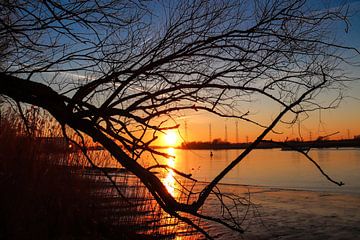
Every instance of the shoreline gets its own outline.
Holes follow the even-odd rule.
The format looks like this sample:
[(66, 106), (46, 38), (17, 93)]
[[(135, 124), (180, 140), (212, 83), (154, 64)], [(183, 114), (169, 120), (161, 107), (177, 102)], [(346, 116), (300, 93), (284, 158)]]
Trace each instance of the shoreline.
[[(342, 186), (340, 187), (329, 188), (323, 187), (325, 188), (318, 187), (310, 189), (311, 188), (302, 187), (304, 188), (298, 187), (286, 187), (280, 186), (260, 185), (247, 184), (233, 183), (218, 183), (219, 186), (239, 187), (242, 188), (242, 187), (253, 188), (270, 189), (274, 191), (293, 191), (298, 192), (296, 191), (302, 192), (300, 191), (309, 192), (319, 193), (326, 194), (333, 194), (350, 195), (359, 196), (360, 198), (360, 191), (353, 191), (346, 189), (342, 192), (341, 190)], [(198, 183), (202, 184), (206, 184), (210, 182), (204, 181), (198, 181)], [(337, 188), (341, 191), (332, 190), (335, 189)]]
[[(328, 140), (324, 139), (312, 141), (292, 141), (278, 142), (270, 140), (268, 141), (263, 141), (258, 144), (255, 149), (270, 149), (279, 148), (285, 151), (298, 151), (311, 149), (336, 148), (360, 148), (360, 138), (353, 138), (355, 139), (350, 139)], [(245, 149), (251, 145), (251, 142), (245, 143), (221, 142), (185, 142), (178, 146), (152, 146), (153, 149), (172, 148), (187, 150), (214, 150), (241, 149)]]

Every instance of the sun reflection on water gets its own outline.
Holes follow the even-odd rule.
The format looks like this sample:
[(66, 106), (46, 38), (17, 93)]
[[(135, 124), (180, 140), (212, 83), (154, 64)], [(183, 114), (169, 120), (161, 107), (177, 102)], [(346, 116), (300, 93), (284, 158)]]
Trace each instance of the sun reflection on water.
[[(174, 172), (172, 169), (168, 169), (165, 174), (166, 174), (163, 180), (164, 185), (166, 186), (168, 192), (174, 197), (176, 197), (176, 190), (175, 192), (176, 186), (176, 182), (174, 174)], [(168, 148), (167, 151), (168, 154), (172, 156), (170, 158), (169, 156), (166, 160), (165, 164), (172, 168), (175, 168), (175, 149), (173, 148)]]
[[(184, 182), (179, 179), (176, 173), (171, 168), (176, 169), (181, 167), (181, 161), (178, 157), (180, 152), (171, 147), (166, 149), (166, 153), (171, 157), (164, 158), (162, 164), (166, 164), (170, 168), (163, 171), (162, 178), (162, 182), (165, 186), (168, 192), (178, 201), (182, 202), (184, 199), (184, 193), (183, 189)], [(175, 218), (169, 218), (162, 218), (166, 221), (162, 223), (167, 226), (163, 230), (162, 234), (166, 235), (167, 233), (172, 232), (177, 233), (172, 240), (186, 240), (199, 239), (199, 234), (195, 233), (193, 229), (188, 225), (182, 222)], [(185, 199), (189, 199), (186, 197), (185, 195)]]

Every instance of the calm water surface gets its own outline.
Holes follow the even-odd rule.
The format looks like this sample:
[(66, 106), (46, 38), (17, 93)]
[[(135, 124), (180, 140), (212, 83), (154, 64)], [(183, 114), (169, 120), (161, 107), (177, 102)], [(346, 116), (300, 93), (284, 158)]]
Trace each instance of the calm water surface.
[[(344, 182), (345, 186), (339, 187), (331, 183), (325, 179), (313, 164), (302, 155), (293, 151), (282, 151), (279, 149), (267, 149), (255, 150), (237, 166), (223, 179), (222, 183), (249, 185), (255, 185), (282, 188), (311, 190), (360, 194), (360, 149), (352, 148), (344, 148), (340, 149), (311, 149), (310, 155), (323, 169), (329, 175), (335, 180)], [(220, 171), (240, 154), (242, 150), (212, 150), (214, 156), (210, 157), (210, 150), (193, 150), (167, 149), (168, 153), (175, 155), (175, 158), (169, 159), (163, 159), (162, 161), (178, 169), (187, 173), (192, 173), (193, 177), (201, 181), (209, 181), (217, 175)]]

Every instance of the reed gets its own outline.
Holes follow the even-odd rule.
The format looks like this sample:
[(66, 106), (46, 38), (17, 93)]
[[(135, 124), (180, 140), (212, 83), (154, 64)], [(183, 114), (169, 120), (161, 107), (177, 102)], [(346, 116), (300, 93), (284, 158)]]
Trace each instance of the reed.
[[(53, 146), (43, 139), (49, 139), (60, 138), (62, 133), (59, 128), (51, 118), (35, 109), (30, 109), (21, 117), (12, 110), (1, 111), (0, 157), (0, 239), (174, 239), (178, 228), (179, 221), (171, 217), (163, 211), (136, 177), (116, 168), (108, 168), (115, 166), (103, 151), (93, 151), (90, 156), (96, 160), (98, 165), (105, 168), (118, 189), (114, 188), (108, 177), (104, 175), (103, 168), (94, 169), (88, 164), (80, 151), (70, 151)], [(117, 192), (121, 191), (122, 196)]]
[[(44, 126), (49, 123), (38, 118), (28, 119), (30, 124), (28, 127), (33, 128), (26, 130), (22, 120), (13, 111), (2, 112), (1, 121), (0, 146), (0, 222), (0, 239), (59, 239), (71, 237), (80, 238), (93, 236), (92, 227), (94, 217), (88, 207), (92, 204), (89, 197), (93, 183), (62, 168), (68, 160), (69, 155), (64, 152), (52, 153), (44, 150), (44, 144), (36, 139), (43, 136), (55, 136), (57, 133)], [(42, 130), (35, 132), (35, 128)]]

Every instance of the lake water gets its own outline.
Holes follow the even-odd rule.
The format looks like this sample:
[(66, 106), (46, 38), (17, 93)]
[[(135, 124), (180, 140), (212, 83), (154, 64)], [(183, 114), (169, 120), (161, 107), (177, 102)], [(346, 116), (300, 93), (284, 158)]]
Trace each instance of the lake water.
[[(309, 154), (322, 168), (325, 172), (335, 180), (344, 182), (345, 186), (339, 187), (327, 180), (312, 163), (299, 153), (292, 151), (282, 151), (279, 149), (264, 149), (254, 150), (227, 175), (222, 181), (222, 183), (233, 184), (252, 185), (290, 189), (295, 189), (360, 194), (360, 149), (356, 148), (343, 148), (341, 149), (312, 149)], [(212, 150), (214, 156), (210, 157), (210, 150), (189, 150), (171, 149), (164, 150), (176, 157), (173, 159), (166, 159), (161, 161), (186, 173), (191, 173), (194, 178), (201, 181), (211, 181), (220, 171), (240, 154), (242, 150)]]

